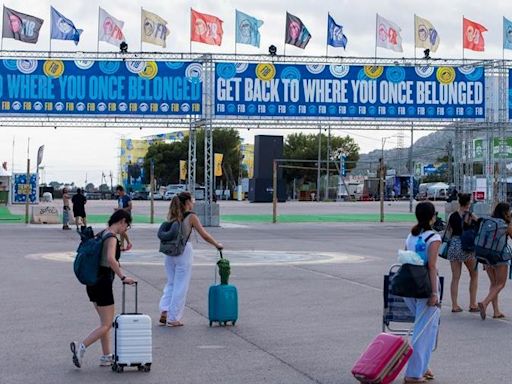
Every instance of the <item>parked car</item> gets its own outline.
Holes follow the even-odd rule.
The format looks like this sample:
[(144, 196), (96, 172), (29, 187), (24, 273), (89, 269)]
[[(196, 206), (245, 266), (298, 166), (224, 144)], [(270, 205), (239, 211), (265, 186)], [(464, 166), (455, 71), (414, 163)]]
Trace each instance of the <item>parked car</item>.
[(153, 192), (153, 199), (156, 200), (163, 200), (164, 198), (163, 194), (162, 194), (159, 192)]
[(135, 191), (137, 192), (133, 192), (132, 196), (132, 200), (147, 200), (149, 196), (149, 193), (144, 191)]
[(167, 188), (167, 190), (164, 195), (164, 200), (170, 200), (177, 194), (181, 192), (186, 190), (186, 186), (182, 185), (169, 185)]

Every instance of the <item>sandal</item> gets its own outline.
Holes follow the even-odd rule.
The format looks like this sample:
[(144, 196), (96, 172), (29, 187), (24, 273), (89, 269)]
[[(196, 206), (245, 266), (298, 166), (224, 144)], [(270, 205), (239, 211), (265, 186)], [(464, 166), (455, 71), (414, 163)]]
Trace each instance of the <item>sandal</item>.
[(425, 372), (424, 377), (427, 380), (434, 380), (435, 378), (435, 377), (431, 370), (429, 369)]
[(463, 309), (460, 307), (458, 307), (451, 310), (452, 313), (456, 313), (463, 312)]
[(505, 315), (504, 314), (498, 314), (500, 315), (495, 315), (494, 314), (493, 319), (501, 319), (505, 318)]
[(160, 315), (159, 324), (164, 325), (166, 325), (167, 321), (167, 315), (163, 313)]
[(468, 312), (472, 313), (476, 313), (480, 312), (480, 309), (477, 307), (470, 307), (468, 311)]
[(478, 307), (480, 312), (481, 319), (484, 320), (486, 319), (486, 310), (483, 305), (482, 303), (478, 303)]
[(179, 327), (185, 325), (180, 321), (167, 321), (166, 324), (166, 326), (171, 327)]

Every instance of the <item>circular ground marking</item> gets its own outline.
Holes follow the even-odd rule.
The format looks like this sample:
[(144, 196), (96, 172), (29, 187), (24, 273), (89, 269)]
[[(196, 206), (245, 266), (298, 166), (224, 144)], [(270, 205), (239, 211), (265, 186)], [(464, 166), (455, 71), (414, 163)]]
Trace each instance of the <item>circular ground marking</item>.
[[(308, 264), (331, 263), (355, 263), (367, 261), (365, 257), (338, 252), (300, 251), (249, 250), (223, 250), (223, 256), (230, 260), (230, 264), (234, 266), (282, 265)], [(163, 265), (166, 256), (155, 250), (134, 250), (122, 254), (121, 259), (123, 264), (128, 265)], [(47, 260), (63, 262), (73, 262), (77, 252), (55, 252), (53, 253), (42, 253), (30, 254), (25, 257), (30, 259)], [(206, 249), (195, 250), (194, 251), (194, 265), (201, 266), (212, 266), (212, 250)]]

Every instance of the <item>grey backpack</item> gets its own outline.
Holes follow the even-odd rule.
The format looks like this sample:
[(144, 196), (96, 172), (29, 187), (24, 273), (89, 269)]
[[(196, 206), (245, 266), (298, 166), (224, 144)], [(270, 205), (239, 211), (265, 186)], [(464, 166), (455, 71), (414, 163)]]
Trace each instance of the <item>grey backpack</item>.
[(160, 227), (158, 233), (158, 237), (160, 240), (160, 246), (159, 251), (164, 254), (168, 256), (180, 256), (184, 251), (186, 245), (191, 234), (185, 239), (183, 232), (183, 221), (174, 220), (170, 222), (164, 222)]

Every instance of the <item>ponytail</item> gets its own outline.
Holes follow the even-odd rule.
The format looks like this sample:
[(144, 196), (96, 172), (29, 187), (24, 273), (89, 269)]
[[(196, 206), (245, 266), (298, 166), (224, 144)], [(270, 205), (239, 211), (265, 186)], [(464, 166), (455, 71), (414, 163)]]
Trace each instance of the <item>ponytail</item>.
[(415, 215), (417, 219), (417, 223), (411, 230), (411, 234), (414, 236), (418, 236), (421, 232), (425, 231), (432, 230), (431, 221), (436, 214), (434, 205), (430, 202), (422, 202), (417, 204), (415, 211)]
[(183, 219), (184, 210), (184, 206), (180, 199), (178, 195), (175, 195), (172, 199), (170, 205), (169, 211), (167, 216), (167, 220), (170, 221), (176, 220), (181, 222)]

